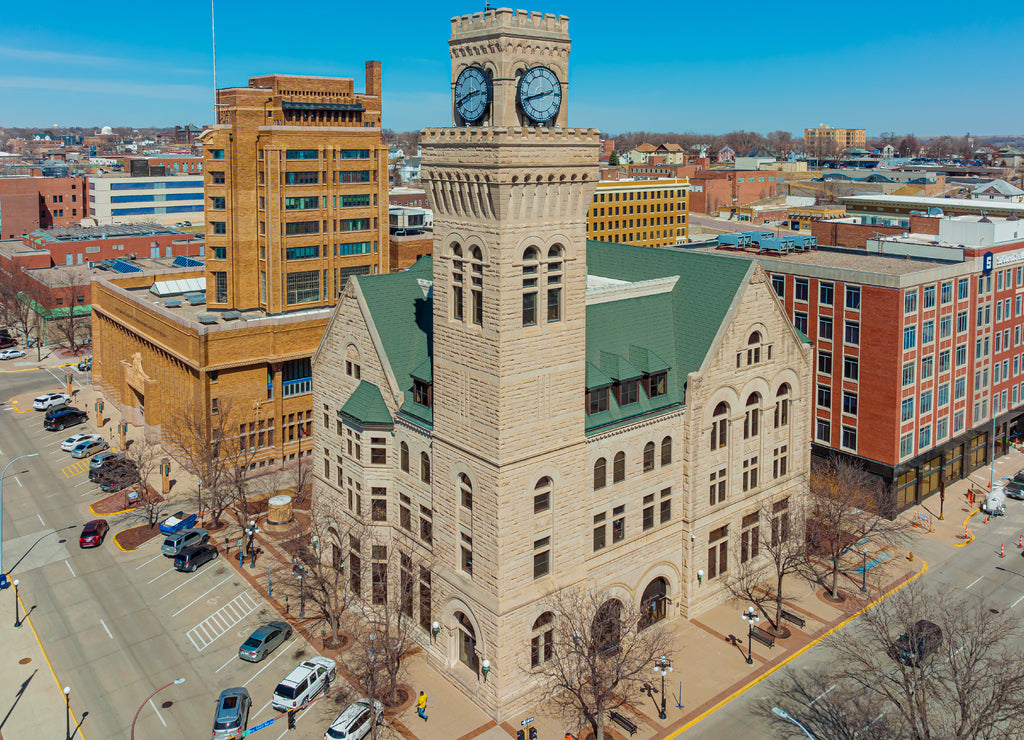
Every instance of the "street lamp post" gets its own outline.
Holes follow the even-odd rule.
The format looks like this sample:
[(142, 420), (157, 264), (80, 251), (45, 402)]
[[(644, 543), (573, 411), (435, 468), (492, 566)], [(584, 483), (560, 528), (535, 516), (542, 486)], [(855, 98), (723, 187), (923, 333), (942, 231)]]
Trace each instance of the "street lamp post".
[(20, 619), (19, 608), (19, 597), (18, 592), (19, 580), (15, 579), (13, 582), (15, 593), (16, 620), (14, 626), (19, 629), (21, 625)]
[(659, 719), (663, 720), (666, 719), (666, 702), (665, 683), (666, 675), (673, 670), (671, 662), (666, 656), (662, 655), (655, 662), (655, 669), (661, 674), (661, 706), (659, 715)]
[[(186, 679), (182, 677), (183, 678), (178, 678), (158, 688), (143, 700), (136, 712), (133, 718), (130, 731), (130, 736), (131, 740), (134, 740), (135, 736), (134, 734), (136, 722), (140, 713), (145, 704), (151, 700), (156, 694), (173, 685), (178, 685), (184, 683)], [(70, 689), (65, 689), (66, 693)]]
[(760, 621), (760, 617), (755, 614), (754, 606), (750, 606), (747, 611), (741, 613), (741, 617), (748, 625), (748, 653), (746, 657), (747, 664), (753, 664), (752, 653), (752, 635), (756, 624)]
[(34, 457), (39, 453), (29, 453), (17, 457), (9, 461), (0, 474), (0, 589), (4, 589), (8, 587), (8, 581), (6, 573), (3, 569), (2, 558), (2, 543), (3, 539), (2, 534), (3, 486), (3, 481), (6, 475), (7, 469), (15, 462), (23, 458)]
[(788, 721), (794, 724), (801, 729), (806, 736), (811, 740), (815, 740), (809, 731), (799, 722), (782, 709), (777, 707), (772, 707), (772, 712), (783, 719)]
[(63, 692), (66, 702), (66, 740), (70, 740), (71, 736), (70, 727), (70, 687), (68, 686), (63, 687)]
[(866, 577), (867, 551), (865, 547), (862, 550), (863, 559), (862, 574), (862, 584), (860, 589), (863, 593), (867, 591), (866, 586)]

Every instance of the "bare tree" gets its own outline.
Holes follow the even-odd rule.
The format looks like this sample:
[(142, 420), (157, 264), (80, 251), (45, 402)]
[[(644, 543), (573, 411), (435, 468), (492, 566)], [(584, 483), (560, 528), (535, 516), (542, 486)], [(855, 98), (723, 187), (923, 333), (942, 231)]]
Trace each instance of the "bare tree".
[(806, 529), (806, 512), (803, 504), (788, 498), (777, 501), (765, 499), (756, 511), (746, 516), (741, 534), (741, 564), (726, 584), (732, 596), (757, 606), (776, 632), (780, 630), (784, 593), (784, 583), (787, 576), (800, 572), (806, 559), (805, 535)]
[(54, 291), (54, 297), (63, 304), (50, 309), (51, 318), (49, 324), (53, 330), (57, 343), (76, 354), (82, 346), (90, 341), (89, 330), (91, 318), (87, 312), (76, 313), (79, 304), (78, 297), (84, 295), (85, 287), (71, 269), (60, 274), (59, 279)]
[(647, 626), (639, 609), (631, 604), (624, 605), (604, 590), (569, 589), (556, 593), (547, 599), (546, 608), (553, 616), (551, 629), (541, 637), (544, 642), (532, 668), (546, 699), (550, 700), (567, 722), (579, 729), (589, 726), (594, 732), (596, 740), (604, 740), (604, 724), (607, 713), (635, 701), (643, 688), (646, 679), (653, 675), (653, 661), (661, 655), (670, 656), (668, 634), (660, 624)]
[[(782, 679), (775, 691), (779, 706), (820, 738), (887, 738), (973, 740), (980, 738), (1024, 739), (1019, 717), (1024, 707), (1024, 665), (1019, 656), (1019, 642), (1024, 633), (1010, 611), (993, 609), (981, 599), (950, 591), (938, 592), (915, 582), (861, 616), (856, 624), (833, 635), (828, 643), (833, 658), (816, 673), (792, 673)], [(935, 639), (930, 622), (941, 630), (941, 642)], [(817, 701), (807, 700), (818, 696), (826, 687), (835, 686)], [(793, 728), (776, 727), (782, 737)]]
[[(297, 507), (304, 502), (311, 491), (314, 476), (312, 468), (311, 455), (303, 453), (300, 449), (297, 459), (288, 469), (288, 481), (294, 489), (294, 502)], [(309, 431), (303, 431), (305, 424), (300, 429), (300, 440), (305, 436), (309, 435)]]
[(37, 298), (38, 288), (37, 283), (26, 275), (23, 269), (18, 268), (11, 274), (9, 285), (6, 289), (5, 303), (7, 304), (9, 319), (12, 325), (28, 340), (31, 329), (38, 325), (35, 307), (39, 305)]
[(900, 520), (886, 518), (895, 514), (891, 509), (888, 493), (881, 480), (867, 472), (862, 466), (837, 455), (833, 455), (826, 459), (812, 461), (807, 502), (807, 546), (808, 556), (804, 573), (810, 580), (824, 586), (832, 598), (838, 598), (838, 580), (841, 573), (851, 571), (862, 564), (860, 558), (843, 559), (848, 553), (852, 554), (855, 543), (869, 537), (886, 544), (901, 542), (909, 525)]
[(143, 433), (140, 438), (131, 440), (124, 451), (125, 456), (123, 465), (119, 466), (117, 474), (126, 485), (134, 485), (137, 490), (136, 508), (145, 514), (147, 524), (151, 528), (157, 524), (164, 506), (164, 499), (149, 482), (158, 472), (163, 454), (163, 450), (148, 440), (153, 431), (143, 427)]

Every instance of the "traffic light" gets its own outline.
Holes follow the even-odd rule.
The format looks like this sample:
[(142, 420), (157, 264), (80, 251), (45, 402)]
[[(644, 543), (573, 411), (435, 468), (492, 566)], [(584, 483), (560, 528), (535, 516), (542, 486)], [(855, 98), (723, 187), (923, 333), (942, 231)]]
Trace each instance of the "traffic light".
[(287, 729), (296, 729), (295, 710), (289, 710), (287, 713)]
[(528, 729), (529, 731), (529, 740), (537, 740), (538, 734), (537, 736), (537, 731), (535, 727), (531, 725)]
[(525, 735), (525, 733), (523, 729), (519, 729), (516, 736), (518, 740), (526, 740)]

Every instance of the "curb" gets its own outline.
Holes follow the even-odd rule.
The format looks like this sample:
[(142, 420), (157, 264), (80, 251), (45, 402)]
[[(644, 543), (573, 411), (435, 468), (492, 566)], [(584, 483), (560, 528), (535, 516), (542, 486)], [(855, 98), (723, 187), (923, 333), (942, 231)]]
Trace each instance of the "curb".
[(32, 410), (31, 408), (23, 410), (19, 409), (16, 402), (16, 399), (12, 397), (9, 401), (10, 406), (15, 412), (20, 414), (27, 413)]
[(127, 553), (132, 552), (138, 549), (138, 548), (125, 549), (125, 548), (121, 546), (118, 540), (117, 535), (128, 530), (120, 530), (122, 531), (114, 534), (113, 540), (115, 544), (121, 552)]
[(104, 513), (96, 512), (91, 503), (88, 507), (91, 513), (96, 516), (101, 517), (111, 517), (116, 516), (134, 511), (135, 507), (130, 508), (110, 513)]
[(970, 534), (969, 538), (962, 542), (958, 543), (954, 543), (954, 547), (963, 547), (974, 541), (974, 535), (967, 527), (968, 523), (972, 517), (980, 512), (980, 508), (976, 508), (966, 517), (963, 523), (964, 530)]
[(837, 631), (866, 611), (898, 591), (925, 573), (929, 567), (927, 561), (921, 560), (923, 566), (921, 570), (901, 583), (864, 606), (788, 657), (762, 674), (758, 676), (691, 720), (675, 731), (665, 736), (664, 740), (672, 740), (746, 691), (750, 689), (789, 663), (793, 660)]

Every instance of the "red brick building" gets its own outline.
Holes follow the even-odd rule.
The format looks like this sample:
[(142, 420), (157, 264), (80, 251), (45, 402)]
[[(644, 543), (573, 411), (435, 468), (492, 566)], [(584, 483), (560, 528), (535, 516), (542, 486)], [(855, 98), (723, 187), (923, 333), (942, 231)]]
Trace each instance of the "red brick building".
[[(762, 258), (774, 288), (794, 324), (814, 342), (817, 355), (813, 451), (822, 456), (837, 453), (857, 459), (891, 486), (893, 509), (903, 510), (938, 490), (940, 477), (948, 481), (963, 478), (1006, 450), (1008, 439), (1024, 433), (1024, 230), (1011, 221), (986, 221), (969, 217), (938, 220), (941, 232), (869, 240), (863, 249), (823, 249)], [(986, 268), (984, 253), (992, 251), (991, 268)], [(986, 244), (962, 249), (948, 244)]]
[(86, 215), (87, 186), (85, 177), (5, 177), (0, 179), (0, 239), (16, 238), (35, 230), (74, 225)]
[(775, 195), (782, 175), (772, 171), (705, 170), (690, 176), (690, 211), (704, 214), (717, 213), (722, 207), (736, 207)]
[(92, 263), (115, 259), (125, 260), (187, 256), (201, 258), (205, 251), (203, 236), (148, 224), (123, 225), (62, 229), (47, 231), (38, 230), (22, 237), (23, 249), (14, 254), (13, 259), (18, 265), (29, 268)]

